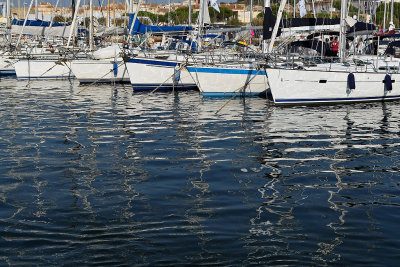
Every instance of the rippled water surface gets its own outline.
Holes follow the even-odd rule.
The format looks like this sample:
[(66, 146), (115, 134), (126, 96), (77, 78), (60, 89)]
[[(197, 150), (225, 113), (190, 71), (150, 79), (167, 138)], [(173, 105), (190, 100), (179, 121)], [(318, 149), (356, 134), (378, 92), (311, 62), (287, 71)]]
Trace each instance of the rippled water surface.
[(397, 265), (400, 259), (399, 165), (400, 161), (400, 102), (311, 107), (276, 107), (264, 98), (234, 99), (216, 114), (228, 99), (221, 98), (203, 98), (196, 92), (134, 94), (129, 86), (98, 86), (85, 89), (73, 81), (34, 81), (28, 89), (25, 82), (4, 78), (0, 83), (0, 265), (53, 265), (172, 266), (193, 264), (198, 265)]

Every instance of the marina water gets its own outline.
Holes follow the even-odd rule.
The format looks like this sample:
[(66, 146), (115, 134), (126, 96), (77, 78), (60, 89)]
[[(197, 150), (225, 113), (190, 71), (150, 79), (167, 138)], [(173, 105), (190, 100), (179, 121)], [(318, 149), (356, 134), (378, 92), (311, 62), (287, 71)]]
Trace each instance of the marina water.
[(270, 101), (260, 98), (234, 99), (216, 114), (228, 99), (220, 98), (204, 98), (196, 91), (173, 93), (135, 94), (130, 86), (97, 85), (86, 89), (73, 81), (34, 81), (27, 87), (28, 82), (2, 78), (0, 94), (0, 200), (0, 265), (38, 265), (42, 266), (63, 265), (161, 266), (198, 265), (363, 265), (374, 266), (399, 264), (400, 256), (399, 168), (400, 158), (400, 102), (310, 107), (275, 107)]

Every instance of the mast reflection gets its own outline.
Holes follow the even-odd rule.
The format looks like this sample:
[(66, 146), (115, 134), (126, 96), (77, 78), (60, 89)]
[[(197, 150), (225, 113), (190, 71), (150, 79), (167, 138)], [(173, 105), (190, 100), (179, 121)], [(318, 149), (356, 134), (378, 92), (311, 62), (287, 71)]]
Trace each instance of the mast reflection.
[[(353, 207), (368, 206), (363, 215), (374, 225), (374, 219), (367, 214), (373, 213), (373, 206), (375, 196), (373, 188), (381, 185), (379, 171), (376, 167), (383, 164), (382, 159), (375, 159), (373, 152), (385, 150), (391, 145), (379, 140), (391, 140), (398, 131), (398, 126), (391, 125), (393, 110), (398, 108), (397, 103), (375, 103), (343, 106), (297, 107), (284, 108), (272, 107), (267, 110), (263, 132), (263, 140), (260, 140), (260, 145), (264, 150), (262, 161), (267, 182), (259, 189), (261, 205), (255, 209), (255, 215), (250, 221), (248, 245), (252, 250), (248, 255), (249, 262), (263, 259), (269, 264), (291, 262), (284, 257), (290, 256), (296, 262), (306, 264), (308, 260), (329, 263), (340, 262), (343, 258), (344, 241), (351, 235), (346, 218), (349, 213), (360, 213)], [(372, 157), (377, 162), (369, 161), (369, 165), (363, 164)], [(296, 257), (296, 255), (310, 255), (310, 258)], [(332, 234), (326, 231), (326, 227), (332, 228)], [(367, 197), (367, 191), (373, 194)], [(269, 239), (261, 239), (262, 235)], [(371, 187), (372, 191), (366, 188)]]

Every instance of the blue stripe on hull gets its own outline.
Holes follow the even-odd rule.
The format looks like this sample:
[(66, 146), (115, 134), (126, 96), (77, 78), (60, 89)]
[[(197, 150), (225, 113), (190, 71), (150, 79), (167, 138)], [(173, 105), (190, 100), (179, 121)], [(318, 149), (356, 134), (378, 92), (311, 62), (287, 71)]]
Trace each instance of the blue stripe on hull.
[(266, 75), (266, 72), (264, 71), (260, 71), (253, 69), (233, 69), (227, 68), (229, 69), (221, 68), (203, 68), (187, 67), (188, 71), (192, 73), (211, 73), (230, 74), (250, 75)]
[(49, 79), (73, 79), (76, 77), (72, 76), (47, 76), (43, 77), (39, 76), (33, 77), (25, 76), (27, 77), (17, 77), (19, 81), (20, 80), (21, 80), (38, 79), (36, 80), (44, 79), (42, 80)]
[(179, 91), (186, 90), (198, 90), (198, 89), (197, 85), (193, 84), (185, 84), (183, 85), (181, 84), (173, 86), (173, 84), (165, 84), (161, 86), (159, 85), (161, 84), (132, 84), (133, 90), (136, 91), (151, 91), (157, 88), (158, 87), (157, 91), (164, 91), (181, 90)]
[(116, 83), (121, 84), (129, 84), (130, 82), (129, 78), (128, 80), (118, 79), (114, 80), (108, 79), (102, 79), (100, 80), (94, 79), (92, 80), (79, 80), (79, 83), (82, 84), (89, 84), (95, 82), (96, 82), (96, 84)]
[(316, 99), (275, 99), (274, 101), (277, 103), (295, 104), (298, 103), (337, 103), (354, 102), (373, 101), (392, 100), (399, 99), (400, 95), (396, 95), (392, 96), (373, 97), (345, 98), (336, 98)]
[(163, 61), (153, 60), (141, 59), (133, 58), (128, 61), (128, 62), (133, 63), (146, 64), (150, 65), (163, 66), (167, 66), (174, 67), (181, 64), (181, 62), (175, 62)]

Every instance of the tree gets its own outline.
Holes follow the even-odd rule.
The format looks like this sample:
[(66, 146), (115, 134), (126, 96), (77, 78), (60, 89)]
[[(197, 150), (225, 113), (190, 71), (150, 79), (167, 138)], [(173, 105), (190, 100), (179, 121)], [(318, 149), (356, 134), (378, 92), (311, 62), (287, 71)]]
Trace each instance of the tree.
[[(166, 14), (162, 15), (163, 16), (163, 20), (158, 20), (161, 22), (168, 22), (168, 17), (171, 19), (171, 23), (176, 24), (183, 24), (188, 23), (189, 15), (189, 8), (187, 7), (181, 7), (183, 8), (179, 8), (174, 11), (170, 12), (169, 17), (167, 12)], [(192, 21), (192, 22), (196, 20), (198, 15), (198, 12), (193, 12), (192, 10), (192, 17), (191, 15)]]
[(316, 14), (317, 18), (330, 18), (330, 13), (326, 12), (320, 12), (322, 13), (318, 13)]
[(237, 26), (241, 26), (242, 24), (239, 20), (238, 18), (233, 17), (227, 21), (227, 25)]
[(228, 20), (235, 15), (234, 14), (233, 10), (223, 6), (219, 6), (220, 12), (217, 12), (213, 7), (209, 7), (209, 11), (210, 17), (212, 22), (219, 22), (227, 20)]
[(263, 24), (263, 17), (261, 17), (257, 16), (257, 17), (253, 19), (252, 24), (254, 26), (262, 26)]
[[(230, 9), (226, 7), (220, 6), (220, 12), (218, 13), (214, 8), (210, 7), (209, 8), (209, 12), (211, 21), (214, 22), (224, 21), (228, 20), (234, 16), (234, 12)], [(169, 16), (173, 24), (183, 24), (188, 23), (189, 11), (188, 7), (177, 8), (176, 10), (169, 13)], [(159, 21), (162, 22), (167, 22), (168, 20), (168, 13), (166, 13), (166, 14), (159, 17)], [(196, 20), (198, 16), (199, 12), (192, 12), (192, 22)], [(157, 20), (153, 19), (150, 12), (146, 12), (150, 18), (154, 21), (156, 21)], [(141, 14), (140, 11), (139, 14)]]
[[(358, 8), (354, 7), (356, 6), (350, 5), (348, 9), (349, 13), (348, 12), (348, 16), (353, 16), (358, 14)], [(334, 1), (333, 3), (333, 7), (338, 10), (341, 10), (341, 1)]]
[(154, 14), (150, 12), (144, 11), (139, 11), (138, 16), (147, 17), (149, 17), (155, 24), (158, 20), (158, 22), (167, 22), (167, 17), (164, 15), (160, 15)]
[(106, 18), (102, 17), (101, 17), (97, 19), (98, 23), (101, 25), (106, 25)]
[(54, 17), (53, 21), (57, 23), (63, 23), (68, 22), (73, 20), (69, 17), (70, 18), (66, 18), (60, 15), (58, 15)]
[(189, 13), (189, 8), (187, 7), (181, 7), (183, 8), (179, 8), (172, 12), (170, 16), (174, 24), (181, 24), (188, 23)]
[[(381, 4), (376, 10), (376, 24), (382, 27), (383, 27), (384, 21), (384, 4)], [(393, 15), (393, 22), (397, 28), (398, 27), (400, 26), (400, 3), (396, 2), (395, 4), (394, 2)], [(386, 27), (388, 27), (389, 26), (391, 10), (391, 4), (389, 4), (387, 5), (386, 16)]]

